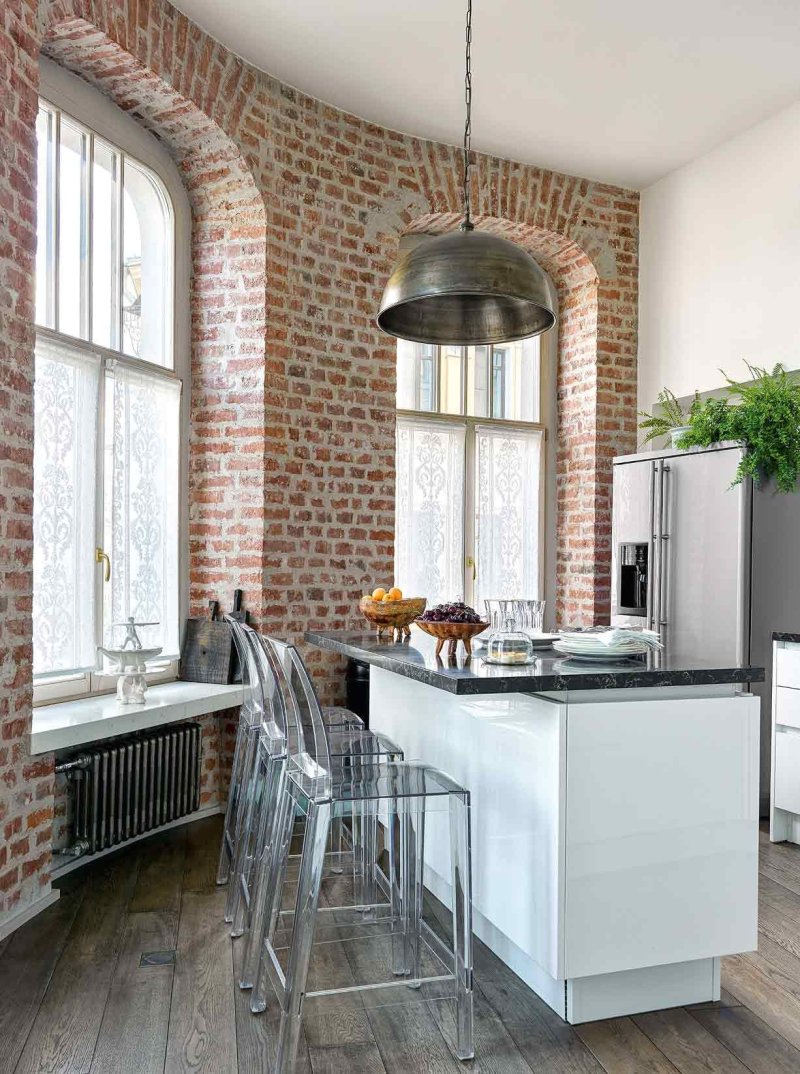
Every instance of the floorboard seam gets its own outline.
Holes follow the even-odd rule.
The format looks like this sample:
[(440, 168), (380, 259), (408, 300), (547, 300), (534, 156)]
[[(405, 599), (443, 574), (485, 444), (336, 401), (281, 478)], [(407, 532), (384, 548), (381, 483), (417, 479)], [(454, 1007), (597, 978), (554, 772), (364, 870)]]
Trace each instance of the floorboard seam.
[(138, 880), (141, 867), (141, 854), (136, 850), (135, 857), (135, 865), (133, 882), (130, 888), (130, 893), (123, 912), (123, 925), (119, 948), (109, 980), (109, 984), (92, 1051), (92, 1055), (84, 1074), (90, 1074), (96, 1055), (98, 1042), (100, 1038), (118, 965), (124, 949), (126, 936), (128, 930), (129, 908)]
[(59, 953), (52, 966), (47, 980), (47, 984), (41, 995), (35, 1014), (31, 1020), (29, 1028), (21, 1048), (18, 1059), (15, 1065), (15, 1071), (19, 1070), (19, 1065), (25, 1053), (26, 1048), (43, 1003), (47, 994), (60, 961), (66, 948), (80, 910), (85, 898), (85, 886), (81, 888), (79, 897), (77, 898), (75, 910), (70, 925), (65, 934)]
[[(664, 1058), (680, 1072), (680, 1067), (677, 1066), (650, 1035), (645, 1028), (642, 1027), (637, 1020), (638, 1016), (634, 1016), (633, 1021), (636, 1026), (653, 1045)], [(732, 1052), (723, 1042), (718, 1040), (713, 1034), (709, 1034), (715, 1042), (719, 1044), (732, 1059), (739, 1062), (749, 1070), (751, 1069)], [(693, 1018), (704, 1032), (708, 1033), (704, 1026), (697, 1020)], [(686, 1008), (678, 1008), (683, 1010), (691, 1016), (691, 1012), (686, 1010)]]
[[(752, 1074), (758, 1074), (745, 1060), (730, 1049), (724, 1042), (720, 1041), (716, 1034), (712, 1033), (710, 1035), (728, 1051)], [(708, 1032), (710, 1032), (703, 1024), (700, 1020), (696, 1018), (693, 1011), (690, 1010), (686, 1012), (692, 1017), (694, 1021)], [(749, 1011), (750, 1015), (754, 1018), (758, 1019), (763, 1025), (767, 1026), (753, 1011)], [(781, 1034), (777, 1034), (783, 1039), (786, 1040)], [(729, 1008), (720, 1008), (720, 1010), (731, 1009)], [(743, 1007), (744, 1005), (739, 1004), (738, 1007)], [(787, 1041), (788, 1044), (792, 1043)], [(766, 1028), (772, 1028), (771, 1026)], [(774, 1032), (778, 1031), (773, 1030)]]

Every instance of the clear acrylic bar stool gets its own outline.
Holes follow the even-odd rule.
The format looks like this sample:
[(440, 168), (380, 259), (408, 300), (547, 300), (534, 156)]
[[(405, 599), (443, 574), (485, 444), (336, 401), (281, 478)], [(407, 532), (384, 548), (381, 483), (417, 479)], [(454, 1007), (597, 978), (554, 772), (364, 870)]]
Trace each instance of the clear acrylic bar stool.
[[(259, 948), (263, 935), (263, 907), (269, 896), (267, 885), (278, 789), (287, 758), (285, 696), (292, 697), (283, 663), (274, 647), (248, 626), (241, 630), (251, 645), (254, 677), (258, 680), (258, 692), (264, 699), (264, 714), (253, 757), (249, 796), (242, 810), (243, 822), (237, 834), (237, 854), (234, 865), (231, 886), (235, 894), (232, 909), (232, 935), (246, 934), (241, 987), (252, 987)], [(380, 759), (402, 759), (402, 752), (387, 738), (364, 729), (335, 726), (328, 729), (334, 766), (342, 771)], [(374, 876), (374, 871), (366, 868), (366, 862), (374, 863), (377, 855), (373, 829), (351, 823), (352, 868), (359, 877)], [(328, 855), (333, 872), (341, 872), (343, 854), (341, 846), (333, 843)]]
[[(438, 770), (418, 763), (369, 761), (343, 771), (330, 753), (331, 742), (312, 685), (295, 649), (288, 650), (294, 666), (289, 695), (285, 697), (288, 757), (279, 787), (270, 861), (269, 899), (262, 908), (266, 918), (250, 1009), (264, 1010), (272, 986), (281, 1006), (281, 1019), (274, 1070), (279, 1074), (294, 1072), (304, 1002), (360, 991), (371, 1004), (451, 1000), (456, 1007), (454, 1052), (463, 1060), (473, 1057), (473, 1018), (470, 793)], [(385, 831), (387, 870), (376, 870), (383, 899), (370, 907), (361, 902), (358, 886), (351, 904), (319, 905), (330, 827), (334, 818), (356, 814), (368, 826), (380, 823)], [(307, 988), (314, 941), (352, 945), (356, 953), (346, 961), (356, 970), (363, 969), (365, 978), (338, 986), (314, 990)], [(450, 947), (423, 919), (424, 870), (430, 859), (431, 867), (449, 888), (453, 927)], [(297, 882), (288, 872), (290, 845), (297, 813), (306, 817)], [(364, 945), (371, 945), (371, 954), (364, 954)]]
[[(260, 691), (251, 648), (239, 622), (225, 617), (231, 629), (240, 665), (243, 693), (231, 772), (216, 881), (220, 885), (227, 883), (236, 854), (237, 828), (242, 822), (243, 813), (241, 799), (247, 788), (245, 774), (251, 770), (253, 753), (264, 709), (264, 699)], [(230, 909), (231, 896), (229, 892), (225, 915), (226, 922), (231, 920)]]
[[(247, 800), (256, 744), (265, 707), (265, 702), (257, 670), (253, 663), (254, 655), (250, 638), (255, 633), (252, 627), (226, 615), (226, 621), (230, 626), (242, 673), (243, 698), (236, 738), (217, 873), (217, 884), (223, 885), (228, 882), (235, 857), (239, 833), (244, 823), (243, 803)], [(326, 724), (332, 728), (362, 728), (363, 723), (358, 715), (343, 707), (337, 706), (323, 711)], [(226, 903), (225, 920), (231, 923), (233, 916), (233, 903), (237, 895), (233, 884)]]

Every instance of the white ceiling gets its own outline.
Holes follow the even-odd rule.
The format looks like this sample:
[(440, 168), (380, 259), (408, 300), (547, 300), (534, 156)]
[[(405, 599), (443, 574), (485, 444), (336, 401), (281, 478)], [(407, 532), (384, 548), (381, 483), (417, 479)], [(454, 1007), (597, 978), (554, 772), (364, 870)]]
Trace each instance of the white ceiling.
[[(800, 98), (800, 2), (794, 0), (533, 0), (473, 0), (473, 145), (474, 149), (641, 189), (675, 168)], [(416, 135), (458, 144), (463, 130), (463, 28), (465, 0), (205, 0), (178, 0), (178, 6), (212, 35), (252, 63), (305, 92), (379, 124)]]

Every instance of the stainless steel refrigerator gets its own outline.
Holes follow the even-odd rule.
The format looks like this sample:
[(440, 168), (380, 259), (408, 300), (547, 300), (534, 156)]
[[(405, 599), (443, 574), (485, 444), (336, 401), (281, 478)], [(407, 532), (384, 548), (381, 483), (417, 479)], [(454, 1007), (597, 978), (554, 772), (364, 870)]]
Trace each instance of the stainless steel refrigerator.
[(698, 654), (714, 662), (745, 661), (767, 668), (767, 682), (751, 686), (762, 700), (761, 767), (762, 809), (766, 808), (769, 793), (772, 630), (800, 631), (800, 494), (777, 494), (771, 485), (754, 488), (749, 480), (731, 488), (741, 454), (739, 445), (721, 445), (711, 449), (680, 452), (671, 449), (614, 459), (612, 543), (612, 624), (656, 628), (673, 654)]

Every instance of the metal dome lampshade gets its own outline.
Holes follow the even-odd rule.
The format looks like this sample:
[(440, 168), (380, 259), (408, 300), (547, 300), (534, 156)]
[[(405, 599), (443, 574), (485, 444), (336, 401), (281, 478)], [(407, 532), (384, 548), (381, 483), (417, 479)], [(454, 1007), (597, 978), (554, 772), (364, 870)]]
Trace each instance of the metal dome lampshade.
[(420, 343), (470, 345), (508, 342), (540, 334), (555, 325), (555, 318), (546, 275), (533, 258), (510, 240), (475, 230), (470, 218), (471, 60), (472, 0), (468, 0), (466, 26), (466, 69), (465, 84), (466, 116), (463, 147), (463, 191), (464, 219), (459, 231), (427, 240), (407, 252), (398, 263), (385, 288), (377, 320), (380, 329), (393, 336)]
[(552, 327), (555, 321), (546, 274), (521, 247), (503, 238), (469, 228), (430, 239), (407, 252), (398, 263), (385, 288), (377, 323), (385, 332), (396, 337), (422, 343), (474, 345), (507, 342), (537, 335)]

